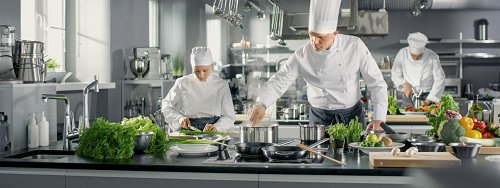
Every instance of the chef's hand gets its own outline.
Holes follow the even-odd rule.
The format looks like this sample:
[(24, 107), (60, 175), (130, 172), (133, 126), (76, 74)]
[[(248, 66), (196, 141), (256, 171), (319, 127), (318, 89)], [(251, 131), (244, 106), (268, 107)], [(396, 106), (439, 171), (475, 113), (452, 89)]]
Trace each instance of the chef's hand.
[(367, 131), (372, 130), (383, 130), (380, 125), (382, 121), (380, 120), (373, 120), (367, 127)]
[(254, 126), (259, 123), (264, 118), (266, 109), (265, 108), (263, 105), (255, 105), (254, 107), (250, 109), (249, 114), (249, 121), (250, 121), (252, 126)]
[(421, 106), (426, 106), (430, 105), (432, 101), (430, 100), (422, 100), (421, 102)]
[(403, 92), (405, 96), (410, 97), (412, 93), (412, 88), (411, 84), (410, 84), (407, 82), (406, 82), (402, 84)]
[(203, 130), (203, 132), (208, 131), (215, 131), (213, 132), (217, 131), (217, 130), (213, 124), (206, 124)]
[(180, 126), (182, 129), (190, 129), (188, 128), (192, 125), (191, 124), (189, 120), (189, 118), (185, 117), (181, 117), (179, 120)]

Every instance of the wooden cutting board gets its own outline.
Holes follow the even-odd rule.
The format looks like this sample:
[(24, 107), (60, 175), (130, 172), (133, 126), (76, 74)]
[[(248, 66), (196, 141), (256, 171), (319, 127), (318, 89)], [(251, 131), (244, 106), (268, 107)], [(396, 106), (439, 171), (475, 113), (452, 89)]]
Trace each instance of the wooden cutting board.
[(429, 119), (424, 115), (387, 115), (386, 120), (388, 122), (428, 122)]
[(459, 166), (461, 163), (460, 159), (457, 158), (448, 152), (419, 152), (414, 156), (410, 157), (400, 156), (394, 156), (389, 152), (370, 152), (369, 154), (370, 164), (374, 167), (434, 167), (432, 168), (439, 167), (444, 167)]
[[(479, 150), (478, 154), (481, 155), (500, 155), (500, 147), (484, 147), (482, 146)], [(453, 151), (451, 147), (452, 146), (446, 146), (446, 151), (452, 153), (453, 153)]]

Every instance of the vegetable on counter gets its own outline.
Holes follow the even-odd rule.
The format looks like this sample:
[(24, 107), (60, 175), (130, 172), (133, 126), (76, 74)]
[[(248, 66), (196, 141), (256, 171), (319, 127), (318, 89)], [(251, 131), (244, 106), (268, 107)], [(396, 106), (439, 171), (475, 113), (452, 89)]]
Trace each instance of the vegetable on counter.
[(347, 127), (342, 123), (337, 123), (337, 124), (329, 126), (326, 130), (326, 131), (330, 136), (333, 139), (338, 140), (342, 140), (346, 139), (349, 133), (348, 131), (349, 131)]
[(449, 119), (440, 125), (441, 129), (440, 127), (440, 137), (443, 142), (443, 143), (447, 144), (455, 142), (459, 142), (459, 138), (465, 135), (465, 130), (459, 123), (457, 119)]
[(496, 145), (494, 139), (480, 139), (474, 138), (460, 137), (460, 142), (476, 143), (481, 144), (481, 146), (487, 147), (490, 146), (494, 146)]
[(439, 127), (442, 122), (446, 121), (446, 117), (445, 115), (447, 110), (458, 112), (459, 108), (458, 103), (454, 101), (453, 97), (448, 93), (446, 93), (441, 97), (440, 102), (441, 103), (435, 104), (430, 106), (430, 110), (435, 112), (435, 114), (428, 114), (429, 122), (428, 122), (431, 126), (432, 124), (432, 129), (426, 131), (426, 135), (431, 136), (437, 136)]
[(97, 118), (90, 128), (86, 129), (84, 133), (79, 136), (80, 142), (79, 146), (76, 151), (77, 155), (85, 158), (96, 159), (122, 159), (131, 158), (134, 152), (133, 150), (134, 146), (134, 138), (137, 134), (137, 130), (130, 126), (126, 127), (121, 125), (117, 123), (111, 123), (102, 118)]
[(359, 142), (362, 134), (363, 130), (362, 124), (359, 121), (357, 116), (356, 118), (351, 120), (348, 125), (347, 127), (348, 131), (347, 136), (347, 142), (350, 143), (355, 142)]
[(154, 133), (151, 139), (150, 145), (145, 149), (145, 153), (155, 156), (161, 156), (168, 150), (169, 144), (165, 132), (161, 129), (156, 126), (152, 121), (152, 120), (147, 117), (142, 116), (138, 116), (133, 118), (127, 119), (129, 118), (123, 118), (122, 122), (121, 122), (123, 126), (128, 127), (133, 127), (136, 131), (136, 135), (142, 132), (152, 132)]
[(395, 98), (391, 96), (388, 96), (388, 114), (391, 115), (397, 115), (399, 111), (399, 109), (397, 105), (397, 102)]

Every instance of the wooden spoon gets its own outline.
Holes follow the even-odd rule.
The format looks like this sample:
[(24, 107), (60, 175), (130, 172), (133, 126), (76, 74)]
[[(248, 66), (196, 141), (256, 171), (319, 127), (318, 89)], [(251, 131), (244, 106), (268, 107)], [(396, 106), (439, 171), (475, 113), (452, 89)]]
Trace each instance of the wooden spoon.
[(347, 165), (347, 164), (332, 158), (325, 155), (315, 150), (310, 148), (307, 146), (303, 144), (297, 144), (296, 146), (307, 151), (314, 153), (323, 157), (333, 162), (343, 165)]

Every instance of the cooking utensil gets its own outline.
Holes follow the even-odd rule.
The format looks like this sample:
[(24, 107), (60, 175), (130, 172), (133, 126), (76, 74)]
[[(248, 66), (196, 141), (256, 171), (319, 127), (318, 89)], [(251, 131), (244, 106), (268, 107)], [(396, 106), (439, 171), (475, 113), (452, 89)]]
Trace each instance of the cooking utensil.
[[(283, 145), (291, 142), (286, 142), (284, 143), (279, 145), (263, 147), (261, 150), (263, 151), (264, 156), (271, 160), (294, 160), (303, 159), (308, 156), (309, 153), (296, 146), (281, 146)], [(329, 139), (324, 139), (312, 144), (311, 145), (315, 147), (316, 146), (328, 140)]]
[(410, 139), (410, 134), (408, 133), (402, 132), (398, 132), (395, 134), (386, 134), (387, 138), (388, 137), (395, 142), (403, 142), (407, 140), (409, 137)]
[(300, 132), (300, 136), (301, 140), (305, 143), (314, 142), (316, 142), (323, 139), (325, 136), (325, 125), (314, 124), (312, 125), (302, 125), (300, 122), (299, 124)]
[(259, 142), (249, 142), (247, 143), (237, 143), (233, 146), (235, 146), (236, 153), (237, 152), (242, 155), (263, 155), (263, 151), (261, 149), (264, 147), (273, 146), (277, 145), (275, 143)]
[(421, 142), (417, 143), (412, 143), (412, 145), (416, 146), (419, 152), (441, 152), (445, 146), (445, 144), (444, 143), (432, 142)]
[(475, 158), (478, 153), (481, 146), (481, 144), (473, 143), (450, 143), (449, 145), (451, 146), (455, 156), (461, 159), (470, 159)]
[(150, 144), (151, 143), (151, 139), (154, 133), (152, 132), (142, 132), (134, 138), (135, 145), (134, 150), (135, 151), (142, 151), (147, 148)]
[(380, 125), (383, 130), (388, 134), (397, 134), (397, 132), (395, 131), (384, 122), (383, 121)]
[(302, 149), (310, 152), (321, 156), (329, 160), (338, 164), (344, 165), (348, 165), (346, 163), (339, 161), (323, 154), (302, 144), (297, 144), (297, 148), (298, 147)]
[(243, 143), (260, 142), (273, 143), (277, 143), (278, 141), (278, 125), (276, 122), (272, 121), (263, 121), (258, 124), (254, 126), (253, 127), (249, 121), (242, 123), (240, 126), (240, 142)]

